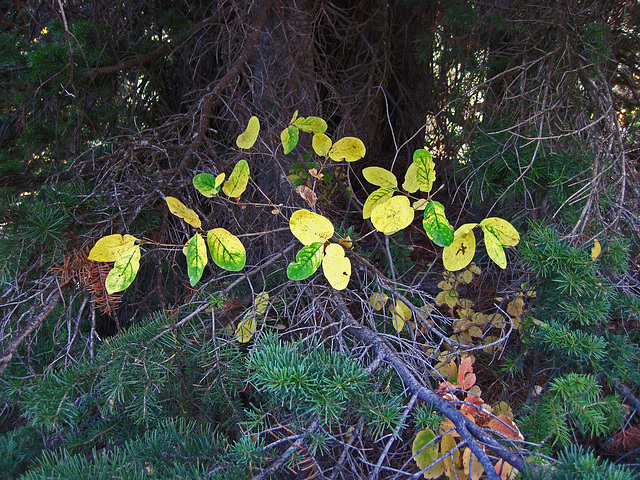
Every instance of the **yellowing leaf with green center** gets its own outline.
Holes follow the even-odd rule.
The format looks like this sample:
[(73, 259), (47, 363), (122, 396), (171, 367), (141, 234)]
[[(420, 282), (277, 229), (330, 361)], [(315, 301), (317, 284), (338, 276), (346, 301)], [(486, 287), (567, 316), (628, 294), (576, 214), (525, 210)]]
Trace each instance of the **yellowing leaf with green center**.
[(114, 266), (109, 273), (105, 281), (105, 287), (108, 294), (116, 293), (126, 289), (132, 283), (136, 276), (140, 265), (141, 251), (139, 246), (135, 245), (131, 245), (124, 250), (119, 258), (115, 260)]
[(208, 260), (205, 241), (199, 233), (196, 233), (188, 242), (186, 246), (186, 252), (185, 252), (188, 270), (188, 275), (190, 279), (190, 283), (192, 287), (196, 285), (201, 278)]
[(342, 290), (347, 287), (351, 273), (351, 262), (345, 255), (344, 248), (338, 244), (332, 243), (326, 246), (324, 257), (322, 261), (323, 272), (329, 283), (335, 290)]
[(506, 256), (504, 249), (501, 244), (499, 239), (493, 235), (490, 231), (485, 230), (484, 233), (485, 246), (488, 254), (491, 259), (502, 269), (506, 268), (507, 263)]
[(414, 215), (414, 211), (408, 198), (403, 195), (393, 197), (384, 203), (375, 206), (371, 213), (371, 220), (375, 228), (383, 234), (390, 235), (407, 227), (413, 221)]
[(392, 314), (392, 321), (393, 325), (397, 332), (401, 332), (403, 330), (405, 323), (409, 321), (412, 317), (412, 311), (406, 304), (401, 301), (397, 301), (394, 305), (390, 305), (390, 310)]
[(296, 119), (293, 123), (293, 125), (299, 128), (303, 132), (316, 134), (323, 133), (327, 130), (327, 125), (326, 121), (321, 118), (311, 116), (313, 117), (300, 117)]
[(225, 178), (225, 174), (224, 172), (216, 176), (205, 173), (198, 174), (193, 177), (192, 182), (195, 188), (204, 196), (210, 198), (218, 194)]
[(165, 199), (171, 213), (176, 216), (182, 219), (187, 223), (191, 225), (196, 228), (201, 228), (201, 221), (197, 213), (187, 207), (179, 200), (168, 195)]
[(495, 217), (492, 217), (484, 219), (479, 223), (484, 232), (488, 231), (497, 239), (501, 246), (506, 247), (511, 247), (516, 245), (519, 243), (520, 237), (516, 229), (507, 221), (503, 219)]
[(239, 197), (243, 194), (247, 187), (250, 173), (249, 166), (246, 160), (242, 159), (236, 164), (228, 180), (224, 184), (222, 188), (223, 191), (228, 197), (233, 198)]
[(398, 183), (395, 175), (390, 171), (380, 167), (368, 167), (362, 170), (362, 174), (367, 181), (372, 184), (381, 187), (387, 187), (396, 188)]
[(245, 248), (239, 239), (224, 228), (218, 228), (207, 231), (207, 243), (214, 263), (225, 270), (234, 271), (239, 271), (243, 269), (246, 263), (246, 252)]
[(281, 140), (284, 152), (286, 154), (290, 153), (297, 146), (299, 139), (299, 130), (297, 126), (290, 125), (281, 132)]
[(369, 300), (369, 304), (371, 305), (374, 310), (378, 311), (382, 310), (382, 309), (387, 302), (389, 297), (385, 293), (381, 292), (376, 292), (371, 295)]
[(259, 120), (256, 116), (252, 116), (249, 121), (246, 130), (241, 134), (237, 138), (236, 143), (239, 148), (244, 149), (248, 149), (252, 147), (255, 143), (257, 139), (260, 129), (260, 125)]
[(416, 178), (421, 191), (428, 193), (431, 191), (435, 177), (435, 165), (429, 152), (424, 149), (419, 149), (414, 152), (413, 158), (413, 162), (416, 166)]
[(344, 137), (333, 144), (333, 145), (328, 153), (328, 156), (335, 161), (340, 161), (344, 160), (348, 162), (354, 162), (364, 157), (366, 153), (366, 149), (363, 142), (359, 139), (355, 137)]
[(323, 133), (318, 133), (313, 136), (312, 141), (312, 147), (314, 151), (318, 156), (322, 157), (326, 157), (332, 146), (332, 141), (330, 137)]
[(394, 189), (390, 187), (382, 187), (372, 192), (367, 199), (363, 207), (363, 219), (370, 218), (372, 210), (377, 206), (387, 202), (393, 195)]
[(472, 480), (479, 480), (484, 472), (484, 469), (480, 463), (479, 459), (473, 454), (469, 448), (465, 448), (462, 455), (463, 464), (464, 468), (465, 478)]
[(596, 239), (595, 238), (593, 247), (591, 249), (591, 257), (592, 261), (595, 261), (600, 255), (602, 249), (601, 246), (600, 242)]
[[(438, 442), (434, 440), (436, 436), (434, 432), (429, 427), (419, 431), (416, 435), (412, 444), (412, 452), (414, 456), (414, 460), (420, 470), (421, 470), (439, 458), (439, 453)], [(424, 478), (431, 479), (436, 479), (443, 475), (444, 471), (444, 465), (442, 461), (435, 465), (424, 472)]]
[(466, 267), (472, 260), (475, 254), (476, 242), (475, 236), (472, 229), (478, 224), (464, 224), (454, 232), (454, 239), (450, 246), (443, 248), (442, 258), (445, 269), (452, 271), (456, 271)]
[(293, 213), (289, 221), (289, 226), (292, 233), (298, 240), (305, 245), (309, 245), (316, 242), (324, 242), (331, 238), (334, 233), (334, 228), (332, 224), (326, 217), (304, 209), (300, 209)]
[(291, 280), (303, 280), (311, 276), (318, 269), (322, 262), (324, 255), (324, 242), (317, 242), (304, 246), (296, 255), (296, 261), (289, 264), (287, 268), (287, 277)]
[(402, 188), (409, 193), (413, 193), (417, 192), (420, 188), (420, 184), (417, 177), (417, 164), (414, 162), (409, 165), (405, 174), (405, 179)]
[(100, 262), (114, 262), (132, 247), (137, 240), (137, 239), (130, 235), (113, 234), (100, 238), (91, 250), (88, 257), (89, 260)]
[(450, 246), (454, 239), (454, 232), (452, 227), (446, 217), (444, 206), (440, 203), (432, 200), (427, 205), (424, 212), (423, 225), (425, 231), (431, 240), (437, 245), (444, 247)]

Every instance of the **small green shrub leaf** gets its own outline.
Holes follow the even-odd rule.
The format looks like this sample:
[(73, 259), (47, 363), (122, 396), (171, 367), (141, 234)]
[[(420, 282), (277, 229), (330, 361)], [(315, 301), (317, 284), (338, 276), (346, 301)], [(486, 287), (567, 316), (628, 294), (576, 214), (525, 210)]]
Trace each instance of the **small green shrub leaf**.
[(243, 194), (247, 187), (250, 173), (249, 166), (246, 160), (242, 159), (235, 166), (228, 180), (223, 185), (222, 189), (225, 194), (231, 198), (239, 197)]
[(363, 219), (370, 218), (372, 210), (377, 206), (386, 202), (393, 196), (394, 189), (390, 187), (382, 187), (372, 192), (367, 199), (363, 207)]
[(414, 152), (413, 158), (413, 162), (416, 166), (416, 178), (421, 191), (428, 193), (431, 191), (435, 177), (435, 165), (429, 152), (424, 149), (419, 149)]
[(290, 280), (303, 280), (311, 276), (318, 269), (322, 262), (324, 255), (323, 246), (324, 248), (324, 242), (317, 242), (304, 246), (296, 255), (296, 261), (289, 264), (287, 268), (287, 275)]
[(252, 116), (249, 121), (246, 130), (237, 137), (236, 143), (239, 148), (244, 149), (248, 149), (252, 147), (255, 143), (258, 137), (260, 129), (260, 125), (259, 120), (256, 116)]
[(210, 198), (216, 196), (220, 190), (226, 174), (224, 172), (216, 176), (205, 173), (201, 173), (194, 176), (192, 180), (193, 186), (204, 196)]
[(244, 268), (246, 261), (246, 252), (245, 248), (238, 238), (223, 228), (216, 228), (207, 232), (207, 243), (214, 263), (225, 270), (234, 271), (239, 271)]
[(137, 245), (132, 245), (127, 248), (115, 262), (114, 266), (107, 276), (105, 283), (105, 287), (108, 294), (116, 293), (125, 290), (134, 280), (139, 270), (141, 254), (141, 248)]
[(359, 139), (355, 137), (344, 137), (333, 144), (328, 154), (331, 159), (335, 161), (340, 161), (344, 160), (348, 162), (354, 162), (365, 156), (366, 150), (364, 143)]
[(376, 206), (371, 213), (371, 220), (375, 228), (383, 234), (390, 235), (407, 227), (413, 221), (414, 215), (414, 211), (410, 204), (410, 200), (404, 195), (400, 195), (391, 198), (387, 201)]
[(285, 154), (289, 154), (297, 146), (299, 139), (299, 128), (293, 125), (290, 125), (281, 132), (281, 140), (283, 148)]
[(387, 187), (396, 188), (398, 184), (396, 176), (390, 171), (380, 167), (368, 167), (363, 169), (362, 173), (364, 177), (368, 182), (381, 187)]
[(208, 260), (206, 247), (206, 243), (200, 234), (196, 233), (188, 242), (185, 248), (185, 252), (188, 270), (188, 274), (191, 286), (195, 286), (201, 278)]
[(313, 117), (300, 117), (296, 119), (293, 123), (293, 125), (299, 128), (302, 132), (317, 134), (326, 132), (327, 128), (327, 122), (321, 118), (311, 116)]
[(452, 227), (446, 217), (444, 207), (441, 203), (431, 200), (426, 206), (424, 213), (423, 226), (430, 239), (437, 245), (444, 247), (450, 246), (454, 239), (454, 232)]

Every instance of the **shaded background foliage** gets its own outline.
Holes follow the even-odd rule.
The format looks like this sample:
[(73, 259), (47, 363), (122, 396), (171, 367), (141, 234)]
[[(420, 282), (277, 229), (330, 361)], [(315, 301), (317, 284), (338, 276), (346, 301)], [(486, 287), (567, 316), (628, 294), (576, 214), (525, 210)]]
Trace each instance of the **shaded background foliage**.
[[(534, 404), (533, 387), (574, 369), (603, 377), (607, 395), (617, 388), (631, 403), (638, 388), (637, 359), (638, 145), (638, 31), (640, 8), (636, 2), (607, 0), (569, 1), (296, 1), (263, 0), (206, 2), (6, 1), (0, 3), (0, 269), (2, 308), (0, 372), (4, 372), (1, 428), (6, 451), (18, 452), (6, 472), (26, 472), (40, 452), (64, 447), (71, 454), (126, 446), (109, 457), (92, 453), (95, 469), (145, 457), (135, 449), (135, 434), (148, 449), (163, 435), (181, 440), (194, 429), (223, 435), (207, 444), (184, 447), (225, 459), (226, 466), (195, 466), (194, 456), (183, 461), (188, 474), (156, 467), (158, 475), (231, 475), (239, 465), (272, 461), (264, 444), (250, 445), (237, 425), (249, 421), (250, 405), (273, 405), (254, 391), (263, 381), (246, 374), (236, 345), (194, 346), (213, 339), (201, 306), (210, 305), (223, 328), (250, 301), (254, 288), (270, 290), (278, 323), (287, 328), (287, 339), (315, 337), (366, 366), (372, 361), (334, 322), (336, 307), (324, 286), (316, 282), (305, 289), (286, 280), (280, 268), (269, 264), (283, 254), (291, 259), (291, 239), (273, 208), (280, 205), (285, 214), (305, 205), (290, 183), (291, 174), (306, 175), (310, 159), (278, 150), (279, 134), (294, 112), (326, 118), (333, 136), (359, 136), (368, 148), (366, 158), (348, 170), (327, 170), (333, 181), (316, 186), (322, 211), (357, 239), (371, 230), (358, 214), (369, 188), (358, 180), (361, 167), (375, 165), (403, 172), (417, 147), (432, 150), (438, 170), (438, 198), (458, 225), (500, 213), (527, 234), (522, 261), (503, 273), (487, 268), (470, 292), (485, 300), (536, 285), (536, 318), (554, 327), (511, 339), (501, 367), (485, 366), (487, 377), (508, 385), (489, 394), (531, 406), (527, 417), (536, 441), (543, 442), (544, 422), (535, 412), (554, 407), (552, 400)], [(249, 271), (260, 279), (238, 286), (237, 278), (207, 269), (204, 286), (194, 291), (185, 281), (183, 256), (177, 249), (161, 248), (146, 251), (137, 281), (122, 295), (107, 295), (102, 286), (107, 272), (85, 258), (89, 246), (106, 233), (129, 233), (164, 246), (185, 244), (190, 232), (163, 206), (166, 195), (179, 198), (215, 226), (238, 232), (274, 232), (246, 238)], [(342, 478), (361, 478), (380, 473), (368, 464), (380, 458), (415, 474), (410, 451), (382, 452), (374, 431), (367, 431), (374, 405), (323, 431), (354, 445), (346, 431), (357, 430), (361, 458), (316, 438), (317, 450), (290, 465), (300, 470), (312, 463), (317, 474), (329, 465), (347, 465)], [(435, 297), (440, 262), (437, 249), (417, 231), (391, 238), (389, 257), (381, 241), (369, 237), (356, 245), (389, 276), (399, 269), (402, 287), (421, 298)], [(251, 114), (259, 117), (263, 128), (258, 151), (249, 158), (255, 183), (236, 208), (221, 199), (204, 200), (190, 185), (194, 174), (227, 172), (241, 158), (234, 141)], [(189, 325), (142, 363), (159, 368), (122, 379), (110, 365), (120, 337), (142, 346), (127, 357), (134, 366), (166, 324)], [(612, 459), (637, 463), (637, 422), (631, 414), (616, 435), (597, 430)], [(315, 434), (294, 409), (262, 429), (272, 431), (279, 420), (297, 432)], [(206, 364), (211, 356), (229, 367), (229, 381), (202, 383), (202, 379), (221, 374)], [(388, 370), (373, 379), (383, 406), (385, 392), (403, 397), (399, 383), (387, 392), (380, 385), (392, 383)], [(602, 261), (594, 267), (587, 252), (595, 237), (606, 246)], [(390, 431), (402, 423), (392, 405), (377, 421)], [(355, 311), (365, 311), (366, 296), (354, 288), (346, 298)], [(573, 442), (605, 450), (596, 440), (574, 427)], [(75, 392), (59, 404), (69, 407), (49, 416), (61, 390)], [(356, 280), (363, 290), (380, 279), (358, 272)], [(395, 345), (410, 356), (425, 358), (409, 341)], [(56, 463), (55, 457), (44, 457), (41, 474)], [(173, 417), (195, 420), (198, 425), (171, 423)], [(415, 360), (411, 367), (421, 373), (426, 363)], [(535, 349), (542, 348), (554, 358), (542, 359)], [(96, 365), (106, 368), (94, 383)], [(86, 468), (69, 460), (69, 470)], [(569, 335), (579, 342), (561, 343)], [(234, 440), (232, 454), (223, 451)]]

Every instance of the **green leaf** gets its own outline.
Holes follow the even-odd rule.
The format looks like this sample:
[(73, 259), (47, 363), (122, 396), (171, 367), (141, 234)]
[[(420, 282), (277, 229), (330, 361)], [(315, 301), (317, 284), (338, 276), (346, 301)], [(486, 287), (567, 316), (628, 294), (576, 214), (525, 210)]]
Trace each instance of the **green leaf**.
[(362, 173), (365, 179), (370, 183), (377, 186), (382, 187), (387, 187), (396, 188), (398, 184), (396, 176), (390, 171), (380, 167), (368, 167), (363, 169)]
[(295, 237), (305, 245), (310, 245), (316, 242), (321, 242), (323, 243), (332, 237), (334, 233), (334, 228), (330, 220), (323, 216), (305, 209), (301, 209), (294, 212), (290, 218), (289, 223), (290, 230)]
[(188, 242), (185, 248), (185, 252), (188, 270), (188, 275), (190, 279), (190, 283), (192, 287), (196, 285), (201, 278), (208, 260), (205, 241), (200, 234), (196, 233)]
[(105, 283), (105, 287), (108, 294), (112, 294), (126, 289), (132, 283), (136, 276), (140, 265), (141, 252), (140, 247), (136, 245), (132, 245), (126, 250), (122, 254), (115, 262), (114, 266), (107, 276)]
[(407, 227), (413, 220), (415, 212), (411, 206), (409, 199), (403, 195), (393, 197), (384, 203), (376, 206), (371, 213), (371, 220), (375, 228), (383, 234), (390, 235)]
[(205, 173), (201, 173), (194, 176), (192, 180), (193, 186), (204, 196), (210, 198), (217, 195), (225, 178), (225, 173), (222, 173), (217, 176)]
[(323, 133), (318, 133), (313, 136), (312, 141), (312, 147), (314, 151), (318, 156), (322, 157), (326, 157), (332, 146), (332, 141), (330, 137)]
[(260, 125), (259, 120), (256, 116), (252, 116), (249, 121), (246, 130), (237, 137), (236, 143), (239, 148), (244, 149), (248, 149), (252, 147), (255, 143), (257, 139), (260, 129)]
[(414, 152), (413, 161), (416, 166), (416, 178), (421, 191), (428, 193), (431, 191), (435, 177), (435, 165), (429, 152), (424, 149), (419, 149)]
[[(412, 445), (412, 450), (416, 464), (420, 470), (439, 458), (439, 453), (438, 442), (434, 440), (436, 435), (430, 428), (425, 428), (417, 433)], [(442, 461), (424, 472), (424, 478), (431, 479), (438, 478), (444, 474), (444, 465)]]
[(484, 230), (484, 235), (485, 245), (487, 253), (492, 260), (502, 269), (506, 268), (507, 263), (506, 256), (504, 249), (499, 239), (492, 233), (488, 230)]
[(293, 125), (299, 128), (302, 132), (317, 134), (326, 132), (327, 128), (327, 123), (322, 118), (316, 117), (307, 117), (305, 118), (301, 117), (296, 119), (293, 123)]
[(444, 207), (441, 203), (431, 200), (426, 206), (424, 213), (423, 226), (427, 234), (435, 244), (444, 247), (450, 246), (454, 239), (454, 231), (446, 217)]
[(370, 218), (372, 210), (377, 206), (386, 202), (393, 196), (394, 189), (390, 187), (384, 187), (376, 190), (371, 193), (365, 202), (363, 209), (363, 219)]
[(282, 131), (281, 136), (281, 140), (285, 155), (289, 153), (297, 146), (299, 139), (299, 130), (297, 126), (290, 125)]
[(344, 160), (348, 162), (352, 162), (364, 157), (366, 153), (366, 149), (363, 142), (359, 139), (355, 137), (344, 137), (333, 144), (333, 145), (327, 155), (334, 161), (340, 161)]
[(467, 266), (473, 259), (475, 253), (476, 241), (473, 229), (478, 224), (464, 224), (455, 231), (453, 243), (443, 249), (442, 257), (444, 266), (448, 271), (457, 271)]
[(296, 254), (296, 261), (289, 264), (287, 268), (287, 277), (292, 280), (303, 280), (309, 277), (318, 269), (322, 262), (324, 255), (324, 242), (316, 242), (305, 246)]
[(223, 192), (228, 196), (232, 198), (240, 197), (246, 189), (250, 173), (248, 164), (246, 160), (242, 159), (235, 166), (228, 180), (224, 184), (222, 188)]
[(207, 232), (207, 243), (214, 263), (221, 268), (231, 271), (239, 271), (243, 269), (246, 263), (246, 252), (245, 248), (238, 238), (223, 228), (217, 228)]

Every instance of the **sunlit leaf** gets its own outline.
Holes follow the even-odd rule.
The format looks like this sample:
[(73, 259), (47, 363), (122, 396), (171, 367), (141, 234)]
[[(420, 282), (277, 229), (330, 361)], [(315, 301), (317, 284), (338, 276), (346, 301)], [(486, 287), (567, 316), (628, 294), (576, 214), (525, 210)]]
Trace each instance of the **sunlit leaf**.
[(284, 152), (286, 154), (290, 153), (297, 146), (299, 139), (299, 130), (297, 126), (290, 125), (281, 132), (281, 140)]
[(417, 164), (414, 162), (409, 165), (405, 174), (405, 179), (402, 188), (409, 193), (413, 193), (417, 192), (420, 188), (420, 184), (417, 177)]
[(313, 117), (301, 117), (296, 119), (292, 124), (297, 127), (302, 131), (308, 133), (318, 134), (323, 133), (327, 130), (327, 125), (326, 121), (321, 118), (311, 116)]
[(352, 162), (364, 157), (366, 153), (366, 149), (363, 142), (359, 139), (355, 137), (344, 137), (333, 144), (333, 145), (328, 153), (328, 156), (335, 161), (340, 161), (344, 160), (348, 162)]
[(475, 456), (468, 447), (464, 449), (462, 458), (463, 462), (465, 477), (471, 480), (479, 480), (484, 472), (484, 469), (480, 463), (479, 459)]
[(485, 219), (480, 222), (480, 225), (484, 232), (489, 231), (498, 241), (501, 246), (506, 247), (516, 246), (519, 243), (520, 237), (516, 229), (506, 220), (496, 217), (491, 217)]
[(225, 194), (231, 198), (239, 197), (243, 194), (247, 187), (250, 173), (249, 166), (246, 160), (242, 159), (235, 166), (228, 180), (223, 185), (222, 189)]
[(386, 202), (393, 196), (394, 189), (390, 187), (382, 187), (372, 192), (368, 197), (363, 207), (363, 219), (370, 218), (372, 210), (377, 206)]
[(419, 149), (414, 152), (413, 158), (413, 162), (416, 166), (416, 176), (420, 191), (428, 193), (431, 191), (435, 178), (435, 165), (429, 152), (424, 149)]
[(246, 251), (244, 246), (239, 239), (228, 231), (222, 228), (217, 228), (207, 231), (207, 243), (214, 263), (225, 270), (234, 271), (239, 271), (243, 269), (246, 263)]
[(368, 167), (363, 169), (362, 173), (365, 179), (370, 183), (377, 186), (382, 187), (387, 187), (396, 188), (398, 183), (395, 175), (391, 172), (383, 168), (373, 166), (375, 167)]
[(314, 151), (318, 156), (322, 157), (326, 157), (332, 146), (332, 141), (330, 137), (323, 133), (318, 133), (313, 136), (312, 141), (312, 147)]
[(591, 250), (591, 258), (594, 262), (600, 255), (602, 250), (600, 242), (596, 239), (595, 238), (594, 243), (594, 244)]
[(225, 178), (225, 174), (224, 172), (216, 176), (205, 173), (201, 173), (194, 176), (192, 180), (194, 186), (203, 196), (210, 198), (217, 195)]
[[(439, 458), (439, 453), (438, 442), (434, 441), (436, 435), (430, 428), (426, 428), (419, 431), (413, 441), (412, 446), (412, 451), (417, 467), (421, 470)], [(440, 462), (424, 472), (424, 478), (431, 479), (439, 478), (444, 472), (444, 462)]]
[(443, 248), (442, 258), (445, 269), (452, 271), (457, 271), (467, 266), (472, 260), (475, 254), (476, 242), (475, 236), (472, 229), (478, 224), (465, 224), (458, 228), (454, 233), (454, 239), (450, 246)]
[(165, 199), (171, 213), (176, 216), (182, 219), (187, 223), (191, 225), (196, 228), (201, 228), (201, 221), (197, 213), (187, 207), (179, 200), (168, 195)]
[(507, 263), (506, 256), (504, 249), (499, 239), (494, 236), (490, 231), (485, 230), (484, 233), (485, 246), (488, 254), (491, 259), (502, 269), (506, 268)]
[(130, 247), (133, 246), (137, 239), (130, 235), (113, 234), (100, 238), (91, 250), (88, 257), (89, 260), (100, 262), (114, 262), (125, 253), (128, 252)]
[(375, 228), (383, 234), (390, 235), (407, 227), (413, 221), (414, 215), (414, 211), (408, 198), (402, 194), (394, 197), (383, 203), (376, 206), (371, 213), (371, 220)]
[(392, 321), (393, 325), (397, 332), (401, 332), (403, 330), (405, 323), (409, 321), (412, 317), (412, 311), (403, 301), (398, 301), (391, 305), (390, 308), (392, 315)]
[(244, 149), (248, 149), (252, 147), (255, 143), (257, 139), (260, 129), (260, 124), (258, 119), (256, 116), (252, 116), (249, 121), (246, 130), (237, 137), (236, 143), (239, 148)]
[(296, 261), (289, 264), (287, 268), (287, 277), (292, 280), (303, 280), (311, 276), (318, 269), (322, 262), (324, 255), (324, 242), (317, 242), (304, 246), (296, 255)]
[(333, 236), (334, 232), (334, 228), (332, 224), (326, 217), (304, 209), (300, 209), (293, 213), (289, 221), (289, 226), (292, 233), (298, 240), (305, 245), (309, 245), (316, 242), (325, 242)]
[(344, 248), (340, 244), (331, 243), (325, 248), (325, 255), (322, 261), (323, 272), (329, 283), (335, 290), (342, 290), (347, 287), (351, 273), (351, 260), (345, 256)]
[(130, 245), (127, 248), (115, 262), (114, 266), (105, 279), (105, 287), (108, 294), (116, 293), (126, 289), (134, 280), (138, 272), (140, 264), (141, 252), (140, 247), (136, 245)]
[(437, 245), (444, 247), (450, 246), (454, 239), (454, 232), (452, 227), (446, 217), (444, 206), (440, 203), (432, 200), (427, 205), (424, 212), (423, 226), (430, 239)]
[(196, 233), (188, 242), (186, 246), (186, 252), (185, 252), (188, 270), (188, 275), (190, 279), (190, 283), (192, 287), (196, 285), (201, 278), (208, 260), (205, 241), (199, 233)]

